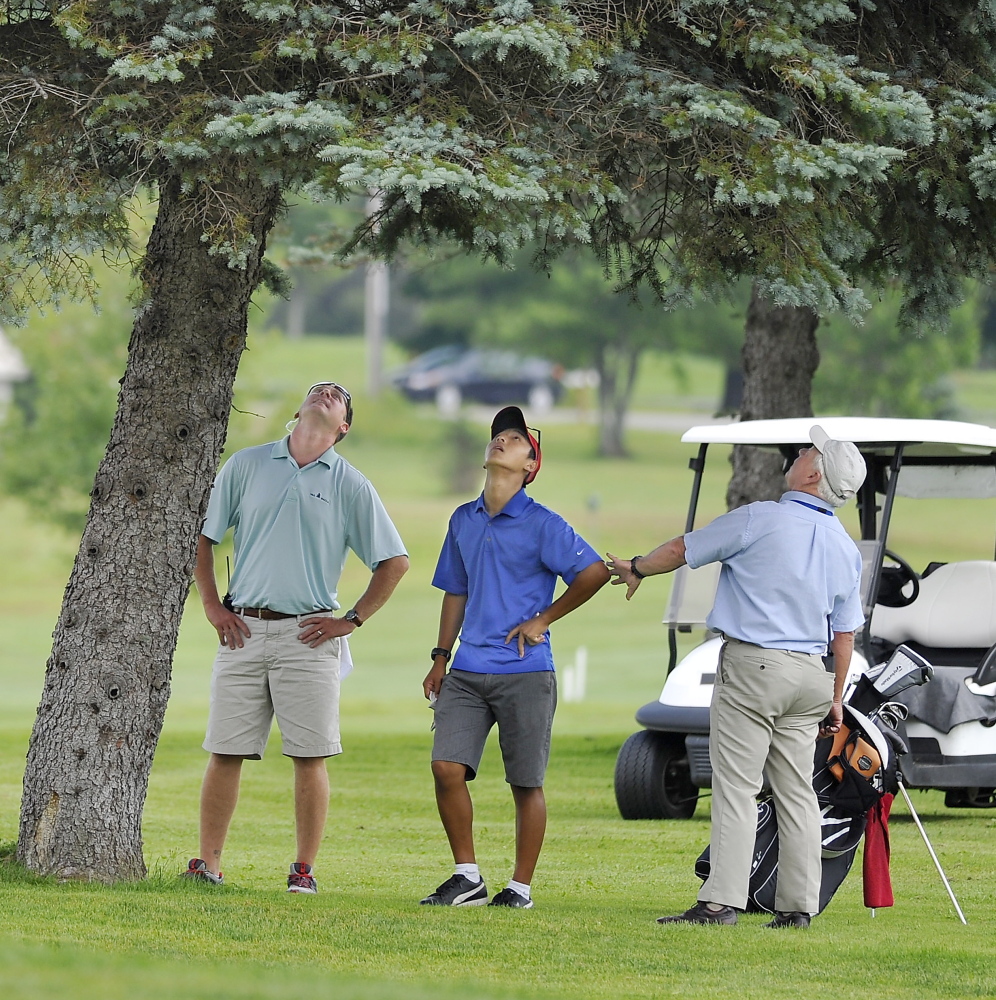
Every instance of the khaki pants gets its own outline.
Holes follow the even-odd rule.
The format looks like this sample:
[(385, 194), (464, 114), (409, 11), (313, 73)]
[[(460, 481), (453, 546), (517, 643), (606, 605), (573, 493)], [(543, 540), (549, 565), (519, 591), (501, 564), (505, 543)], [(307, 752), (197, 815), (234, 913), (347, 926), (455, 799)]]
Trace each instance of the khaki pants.
[(820, 814), (812, 784), (814, 744), (819, 724), (828, 712), (832, 700), (833, 676), (826, 671), (820, 656), (779, 650), (768, 650), (730, 638), (722, 649), (710, 713), (710, 753), (713, 772), (711, 848), (711, 874), (699, 893), (699, 900), (743, 909), (746, 905), (757, 822), (756, 798), (766, 771), (773, 795), (779, 831), (779, 861), (775, 907), (779, 911), (818, 912), (822, 872), (821, 859)]

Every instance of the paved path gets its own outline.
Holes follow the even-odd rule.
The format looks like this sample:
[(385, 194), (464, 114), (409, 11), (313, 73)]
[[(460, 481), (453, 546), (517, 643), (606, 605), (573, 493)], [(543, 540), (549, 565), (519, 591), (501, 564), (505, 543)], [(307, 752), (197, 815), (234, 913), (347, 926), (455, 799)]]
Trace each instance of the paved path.
[[(626, 416), (625, 423), (626, 429), (656, 431), (668, 433), (681, 434), (694, 426), (703, 425), (726, 424), (733, 421), (728, 417), (717, 418), (707, 413), (689, 413), (658, 411), (631, 411)], [(531, 412), (528, 407), (522, 407), (527, 421), (543, 425), (576, 423), (595, 426), (597, 419), (597, 410), (582, 411), (572, 407), (557, 407), (543, 413)], [(498, 408), (483, 406), (467, 406), (463, 412), (465, 417), (476, 423), (489, 424)]]

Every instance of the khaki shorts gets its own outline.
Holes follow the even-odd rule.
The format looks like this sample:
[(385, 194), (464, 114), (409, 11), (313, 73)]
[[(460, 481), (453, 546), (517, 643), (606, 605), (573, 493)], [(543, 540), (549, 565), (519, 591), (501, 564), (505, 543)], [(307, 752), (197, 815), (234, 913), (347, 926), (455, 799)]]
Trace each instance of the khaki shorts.
[(334, 637), (313, 649), (298, 639), (301, 617), (274, 621), (246, 618), (251, 634), (241, 648), (219, 647), (212, 671), (209, 721), (203, 749), (215, 753), (261, 760), (275, 714), (281, 734), (283, 754), (293, 757), (327, 757), (341, 753), (339, 722), (340, 640)]

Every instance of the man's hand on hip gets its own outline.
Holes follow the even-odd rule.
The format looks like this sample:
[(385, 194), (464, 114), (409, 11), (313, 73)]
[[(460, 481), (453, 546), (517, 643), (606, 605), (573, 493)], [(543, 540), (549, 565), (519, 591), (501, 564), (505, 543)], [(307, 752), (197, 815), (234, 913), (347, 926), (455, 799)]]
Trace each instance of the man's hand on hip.
[(343, 618), (336, 618), (330, 615), (323, 616), (310, 616), (302, 619), (299, 623), (302, 630), (299, 634), (299, 640), (313, 648), (332, 638), (348, 636), (355, 630), (356, 626)]
[(216, 607), (206, 608), (204, 613), (217, 632), (221, 645), (230, 648), (242, 648), (244, 644), (243, 637), (248, 638), (252, 635), (248, 625), (244, 619), (228, 609), (219, 602)]
[(539, 614), (512, 629), (505, 638), (506, 645), (515, 637), (518, 641), (519, 658), (523, 658), (526, 644), (533, 646), (546, 642), (545, 634), (550, 626), (542, 615)]

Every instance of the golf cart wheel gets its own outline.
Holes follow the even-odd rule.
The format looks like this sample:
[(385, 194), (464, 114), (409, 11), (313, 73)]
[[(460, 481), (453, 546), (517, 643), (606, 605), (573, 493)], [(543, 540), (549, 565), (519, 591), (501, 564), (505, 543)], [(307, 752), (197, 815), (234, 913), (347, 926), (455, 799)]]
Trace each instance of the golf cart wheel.
[(984, 809), (996, 808), (996, 788), (976, 788), (952, 788), (946, 791), (944, 803), (946, 808), (969, 808)]
[(619, 810), (624, 819), (688, 819), (694, 814), (699, 789), (691, 783), (687, 754), (682, 736), (644, 730), (629, 736), (618, 754), (615, 771), (615, 793)]

